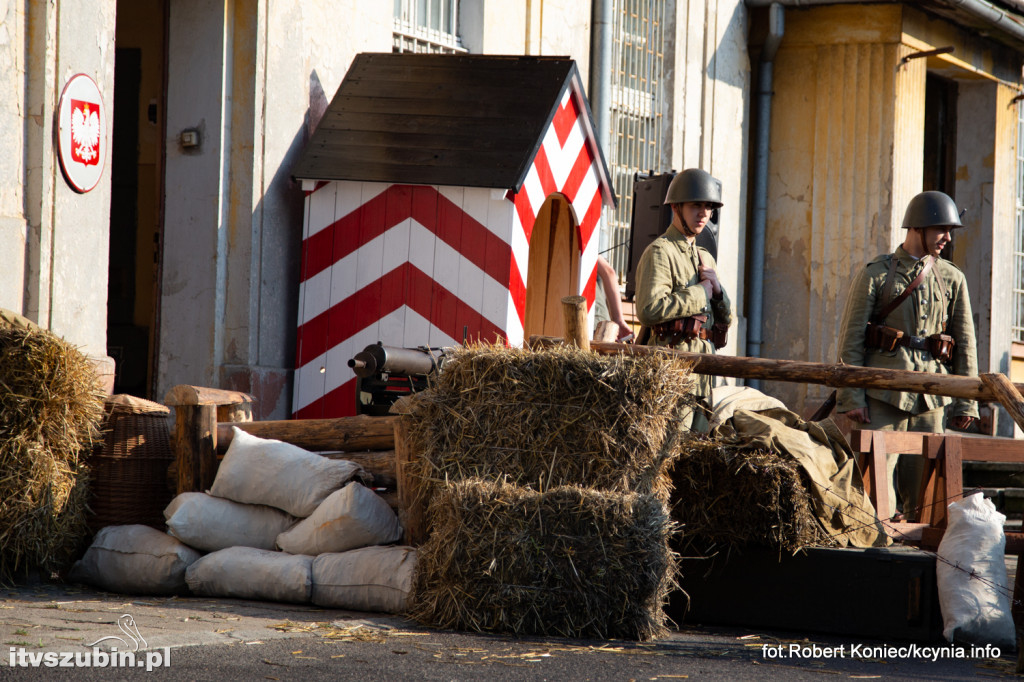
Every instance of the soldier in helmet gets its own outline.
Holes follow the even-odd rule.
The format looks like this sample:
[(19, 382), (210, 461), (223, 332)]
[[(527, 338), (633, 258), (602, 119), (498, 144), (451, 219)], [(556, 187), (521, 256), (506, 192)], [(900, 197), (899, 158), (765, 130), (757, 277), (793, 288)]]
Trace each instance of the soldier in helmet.
[[(955, 203), (946, 193), (928, 190), (915, 196), (908, 205), (902, 227), (907, 230), (904, 242), (893, 254), (879, 255), (856, 274), (849, 291), (840, 338), (840, 362), (851, 365), (975, 376), (977, 372), (975, 332), (965, 276), (955, 265), (939, 256), (942, 249), (951, 241), (951, 230), (963, 227)], [(843, 388), (838, 393), (837, 411), (870, 429), (943, 433), (946, 406), (952, 404), (948, 416), (955, 429), (966, 429), (978, 415), (975, 401), (880, 389)], [(906, 518), (916, 520), (924, 462), (921, 455), (889, 455), (887, 465), (889, 499), (895, 502), (894, 492), (898, 490)]]
[[(721, 183), (705, 171), (695, 168), (685, 170), (674, 177), (668, 188), (664, 204), (670, 205), (674, 217), (666, 232), (648, 246), (638, 263), (635, 300), (637, 317), (642, 325), (651, 330), (649, 345), (665, 346), (690, 352), (711, 353), (726, 343), (726, 334), (732, 318), (729, 298), (719, 281), (715, 261), (709, 252), (696, 244), (696, 238), (705, 228), (714, 210), (721, 207)], [(703, 409), (696, 410), (686, 419), (693, 430), (706, 430), (708, 405), (712, 386), (710, 377), (698, 375), (695, 393), (701, 401)]]

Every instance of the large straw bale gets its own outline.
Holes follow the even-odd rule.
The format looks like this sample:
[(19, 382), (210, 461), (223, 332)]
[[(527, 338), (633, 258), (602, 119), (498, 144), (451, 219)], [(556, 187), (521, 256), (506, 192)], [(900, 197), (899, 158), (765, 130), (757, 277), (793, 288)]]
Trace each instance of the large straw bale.
[(58, 571), (69, 563), (74, 553), (83, 546), (87, 531), (86, 515), (87, 479), (83, 458), (98, 437), (98, 429), (103, 413), (103, 396), (92, 364), (75, 348), (47, 331), (0, 323), (0, 581), (9, 581), (15, 574), (29, 570)]
[(687, 540), (700, 548), (716, 547), (725, 550), (749, 544), (762, 545), (788, 551), (795, 551), (805, 546), (834, 544), (816, 518), (807, 484), (795, 462), (768, 449), (746, 443), (737, 438), (689, 437), (683, 443), (673, 469), (672, 519), (684, 525)]
[(446, 359), (430, 390), (423, 392), (413, 404), (409, 420), (410, 442), (420, 456), (409, 471), (415, 477), (436, 483), (478, 477), (493, 480), (506, 476), (513, 483), (545, 489), (561, 485), (584, 485), (617, 492), (652, 492), (667, 501), (670, 484), (666, 471), (676, 451), (678, 416), (693, 403), (691, 365), (665, 354), (643, 357), (601, 356), (570, 346), (555, 346), (537, 351), (499, 346), (477, 345), (454, 350)]
[(419, 550), (410, 614), (415, 620), (444, 628), (574, 637), (649, 639), (665, 632), (663, 605), (674, 582), (676, 560), (668, 545), (674, 527), (664, 503), (649, 494), (614, 493), (568, 485), (541, 492), (503, 482), (468, 479), (439, 489), (430, 506), (435, 533)]

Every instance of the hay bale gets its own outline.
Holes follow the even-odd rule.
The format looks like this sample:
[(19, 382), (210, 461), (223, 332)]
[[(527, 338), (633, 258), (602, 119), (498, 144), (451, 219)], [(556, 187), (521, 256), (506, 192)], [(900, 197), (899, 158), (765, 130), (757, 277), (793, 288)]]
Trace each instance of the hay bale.
[(409, 432), (412, 449), (420, 454), (409, 472), (422, 480), (436, 483), (477, 477), (494, 480), (504, 477), (514, 483), (545, 489), (562, 485), (585, 485), (617, 492), (652, 492), (667, 501), (670, 484), (666, 471), (676, 451), (677, 423), (681, 412), (693, 403), (691, 365), (670, 356), (603, 356), (560, 345), (537, 351), (499, 346), (476, 345), (452, 351), (429, 390), (419, 395), (410, 411)]
[(29, 570), (57, 571), (67, 565), (87, 537), (86, 503), (87, 479), (83, 458), (99, 435), (98, 429), (103, 413), (103, 398), (93, 365), (75, 348), (47, 331), (0, 324), (0, 438), (0, 581), (9, 581), (17, 573)]
[(574, 637), (649, 639), (665, 632), (663, 606), (675, 579), (675, 558), (668, 545), (674, 527), (664, 504), (652, 495), (624, 494), (567, 486), (540, 492), (502, 482), (470, 479), (439, 489), (430, 507), (436, 530), (429, 541), (420, 547), (409, 616), (421, 622), (444, 628)]
[(748, 444), (737, 438), (689, 437), (682, 445), (671, 475), (674, 487), (671, 504), (673, 520), (683, 525), (688, 543), (705, 551), (711, 547), (730, 549), (748, 544), (763, 545), (792, 552), (808, 545), (835, 545), (815, 516), (809, 487), (796, 463), (791, 459), (761, 447)]

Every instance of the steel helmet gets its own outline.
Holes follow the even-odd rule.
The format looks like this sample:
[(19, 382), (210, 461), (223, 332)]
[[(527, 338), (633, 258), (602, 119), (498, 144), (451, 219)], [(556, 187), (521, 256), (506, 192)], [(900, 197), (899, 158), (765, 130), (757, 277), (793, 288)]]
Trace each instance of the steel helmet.
[(952, 198), (940, 191), (924, 191), (912, 198), (907, 207), (902, 228), (921, 228), (947, 226), (952, 227), (962, 227), (960, 215)]
[(701, 202), (714, 204), (716, 208), (723, 205), (721, 198), (721, 182), (701, 169), (693, 168), (682, 171), (673, 178), (667, 190), (664, 204), (673, 204), (689, 202)]

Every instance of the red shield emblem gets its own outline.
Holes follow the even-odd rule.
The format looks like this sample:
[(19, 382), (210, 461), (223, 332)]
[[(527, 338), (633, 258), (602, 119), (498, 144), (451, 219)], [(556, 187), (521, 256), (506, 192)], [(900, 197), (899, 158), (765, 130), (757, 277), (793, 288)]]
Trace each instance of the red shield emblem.
[(71, 99), (71, 160), (87, 165), (97, 165), (101, 157), (99, 148), (101, 136), (100, 105), (93, 102)]

